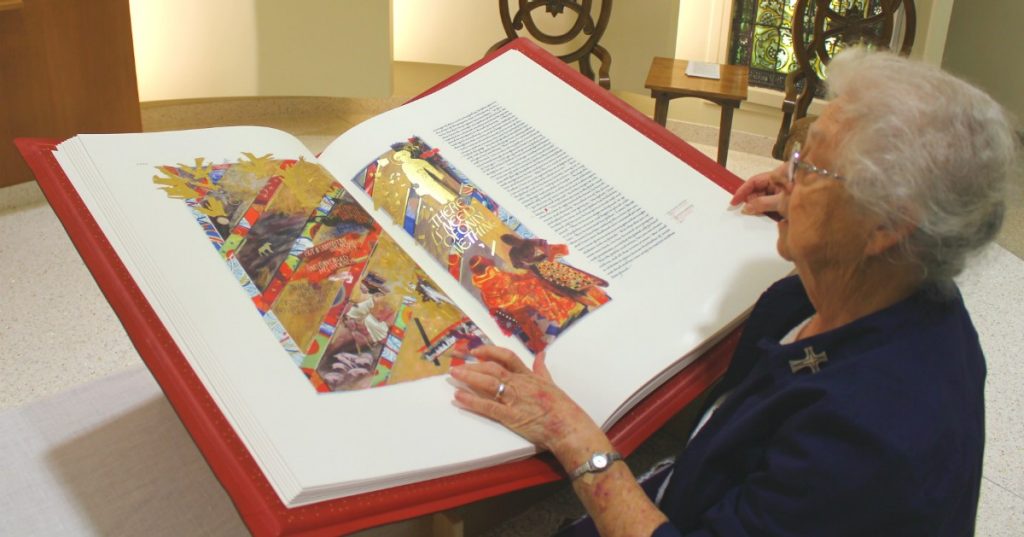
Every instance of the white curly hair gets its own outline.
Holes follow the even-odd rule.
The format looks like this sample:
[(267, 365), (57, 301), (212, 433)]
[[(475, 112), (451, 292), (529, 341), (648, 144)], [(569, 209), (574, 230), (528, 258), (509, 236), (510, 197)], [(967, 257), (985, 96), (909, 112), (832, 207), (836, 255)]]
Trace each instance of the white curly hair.
[(841, 98), (840, 111), (846, 125), (836, 166), (847, 179), (847, 188), (858, 203), (892, 223), (909, 221), (914, 230), (905, 240), (900, 251), (921, 267), (924, 281), (948, 289), (954, 276), (960, 273), (970, 255), (994, 239), (1002, 225), (1010, 181), (1019, 175), (1020, 142), (1008, 113), (985, 92), (933, 66), (886, 52), (873, 52), (854, 47), (837, 55), (828, 66), (828, 86), (831, 96)]

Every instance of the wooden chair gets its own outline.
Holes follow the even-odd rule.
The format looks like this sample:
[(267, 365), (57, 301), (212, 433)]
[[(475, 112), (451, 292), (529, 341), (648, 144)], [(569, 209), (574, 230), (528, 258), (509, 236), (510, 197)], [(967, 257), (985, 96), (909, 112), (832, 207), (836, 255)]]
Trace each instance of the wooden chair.
[[(595, 4), (595, 0), (498, 0), (500, 14), (506, 37), (491, 47), (488, 52), (493, 51), (519, 37), (529, 37), (543, 44), (557, 47), (571, 43), (581, 35), (588, 36), (582, 44), (573, 51), (557, 56), (567, 63), (578, 62), (581, 73), (600, 84), (603, 88), (610, 89), (610, 74), (611, 54), (598, 44), (607, 27), (612, 9), (612, 0), (600, 0)], [(561, 16), (567, 8), (576, 14), (575, 23), (563, 33), (555, 35), (547, 33), (540, 28), (534, 19), (534, 12), (541, 7), (553, 17)], [(591, 54), (601, 61), (596, 78), (591, 63)], [(510, 13), (510, 5), (513, 1), (518, 3), (518, 9), (514, 16)], [(594, 13), (599, 9), (595, 23)]]
[(775, 158), (782, 160), (788, 156), (794, 143), (803, 140), (814, 117), (807, 117), (807, 111), (822, 82), (814, 65), (817, 59), (823, 67), (830, 61), (833, 53), (838, 51), (834, 44), (849, 45), (865, 44), (869, 46), (895, 50), (905, 55), (910, 53), (915, 38), (916, 16), (914, 0), (878, 0), (868, 17), (861, 13), (840, 14), (831, 8), (832, 0), (797, 0), (792, 21), (792, 39), (797, 68), (788, 74), (785, 81), (785, 96), (783, 104), (783, 121), (772, 153)]

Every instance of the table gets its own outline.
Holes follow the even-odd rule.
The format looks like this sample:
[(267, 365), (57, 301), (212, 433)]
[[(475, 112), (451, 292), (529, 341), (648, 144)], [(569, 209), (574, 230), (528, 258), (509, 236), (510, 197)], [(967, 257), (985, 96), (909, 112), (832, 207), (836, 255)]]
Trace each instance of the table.
[(717, 162), (722, 166), (726, 165), (734, 109), (739, 107), (740, 102), (747, 99), (748, 83), (748, 66), (720, 65), (720, 80), (692, 77), (684, 74), (689, 61), (658, 57), (654, 57), (645, 84), (655, 101), (654, 120), (662, 126), (666, 126), (669, 101), (676, 98), (687, 97), (694, 97), (717, 103), (721, 108), (721, 113)]

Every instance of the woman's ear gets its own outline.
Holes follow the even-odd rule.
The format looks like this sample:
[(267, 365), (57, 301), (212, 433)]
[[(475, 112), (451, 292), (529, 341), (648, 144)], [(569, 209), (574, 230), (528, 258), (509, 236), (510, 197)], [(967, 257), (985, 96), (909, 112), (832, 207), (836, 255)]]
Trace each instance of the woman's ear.
[(870, 232), (865, 245), (865, 255), (870, 256), (876, 256), (884, 254), (907, 238), (916, 229), (916, 225), (909, 219), (901, 219), (900, 221), (894, 222), (881, 222)]

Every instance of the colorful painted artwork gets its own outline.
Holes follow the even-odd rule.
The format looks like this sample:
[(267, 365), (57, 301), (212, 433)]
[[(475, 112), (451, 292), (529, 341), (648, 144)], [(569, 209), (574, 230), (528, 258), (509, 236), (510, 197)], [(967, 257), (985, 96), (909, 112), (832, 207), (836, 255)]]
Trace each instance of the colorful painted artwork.
[(354, 177), (353, 182), (371, 196), (376, 208), (384, 211), (446, 269), (448, 273), (484, 305), (505, 333), (519, 337), (532, 352), (540, 352), (570, 325), (609, 301), (606, 281), (572, 266), (562, 260), (570, 252), (566, 245), (552, 244), (536, 236), (442, 157), (438, 148), (430, 148), (421, 138), (414, 137), (396, 144)]
[(212, 165), (199, 157), (193, 165), (160, 166), (152, 181), (172, 199), (181, 199), (262, 316), (270, 330), (319, 393), (380, 387), (446, 373), (468, 350), (488, 342), (483, 333), (394, 242), (321, 166), (302, 160), (283, 160), (246, 153), (238, 161)]

